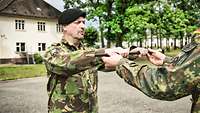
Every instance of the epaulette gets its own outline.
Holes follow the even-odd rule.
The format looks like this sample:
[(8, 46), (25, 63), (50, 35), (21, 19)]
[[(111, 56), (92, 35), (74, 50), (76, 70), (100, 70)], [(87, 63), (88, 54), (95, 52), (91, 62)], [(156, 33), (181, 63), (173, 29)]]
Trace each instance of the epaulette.
[(187, 53), (194, 50), (197, 46), (198, 44), (194, 42), (191, 43), (186, 45), (182, 48), (183, 53), (184, 52)]
[(183, 50), (182, 54), (181, 54), (173, 59), (173, 63), (176, 65), (179, 65), (183, 63), (193, 51), (198, 45), (197, 43), (193, 42), (191, 43), (190, 43), (186, 45), (182, 48), (182, 52)]

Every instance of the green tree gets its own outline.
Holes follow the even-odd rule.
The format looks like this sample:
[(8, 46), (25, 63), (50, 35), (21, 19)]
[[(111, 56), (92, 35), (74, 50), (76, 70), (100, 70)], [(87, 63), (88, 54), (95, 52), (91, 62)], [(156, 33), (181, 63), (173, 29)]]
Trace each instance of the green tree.
[(85, 37), (83, 41), (87, 44), (87, 46), (97, 47), (96, 46), (96, 44), (95, 43), (99, 41), (98, 38), (98, 31), (93, 27), (88, 27), (86, 30)]
[[(88, 19), (92, 19), (96, 17), (100, 24), (100, 31), (101, 41), (104, 36), (107, 40), (107, 47), (110, 47), (112, 42), (116, 43), (116, 46), (122, 46), (122, 42), (125, 40), (131, 43), (131, 42), (136, 41), (140, 42), (140, 47), (147, 38), (149, 35), (151, 38), (151, 42), (153, 39), (153, 37), (157, 37), (157, 47), (162, 48), (162, 41), (164, 37), (168, 40), (172, 38), (176, 41), (177, 39), (181, 41), (181, 46), (183, 46), (183, 41), (182, 43), (183, 38), (189, 37), (191, 32), (192, 31), (199, 26), (199, 20), (200, 12), (199, 10), (200, 4), (194, 0), (142, 0), (144, 1), (138, 0), (84, 0), (84, 2), (80, 0), (64, 0), (66, 4), (64, 8), (73, 7), (80, 7), (85, 9), (88, 13)], [(102, 41), (102, 47), (104, 47), (104, 41)], [(167, 41), (167, 46), (170, 43)], [(153, 47), (152, 43), (150, 47)], [(174, 49), (176, 46), (174, 44)]]

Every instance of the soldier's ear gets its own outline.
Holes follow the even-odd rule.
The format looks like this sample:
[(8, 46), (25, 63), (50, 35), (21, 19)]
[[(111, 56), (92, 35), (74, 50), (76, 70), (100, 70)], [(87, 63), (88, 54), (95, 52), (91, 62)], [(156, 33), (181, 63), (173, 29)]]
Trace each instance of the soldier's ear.
[(66, 26), (63, 26), (63, 31), (67, 31), (67, 30)]
[(67, 31), (67, 28), (65, 27), (63, 27), (63, 31)]
[(63, 30), (66, 31), (68, 30), (64, 27)]

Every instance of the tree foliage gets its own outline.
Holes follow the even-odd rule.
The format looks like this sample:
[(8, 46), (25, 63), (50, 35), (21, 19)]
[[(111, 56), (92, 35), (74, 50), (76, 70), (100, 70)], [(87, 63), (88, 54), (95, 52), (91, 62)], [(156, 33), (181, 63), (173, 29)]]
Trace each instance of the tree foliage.
[[(195, 29), (200, 26), (199, 17), (200, 19), (200, 13), (199, 6), (200, 8), (200, 3), (195, 0), (137, 0), (64, 0), (65, 4), (65, 8), (74, 7), (79, 7), (85, 9), (88, 13), (87, 19), (93, 19), (95, 16), (101, 25), (99, 25), (101, 34), (101, 38), (105, 37), (107, 40), (107, 47), (110, 47), (111, 42), (116, 44), (116, 46), (123, 46), (122, 43), (125, 40), (129, 42), (137, 41), (141, 42), (145, 40), (150, 36), (151, 37), (156, 36), (160, 41), (164, 38), (182, 39), (188, 36)], [(161, 42), (160, 47), (162, 47)]]
[(86, 30), (84, 41), (88, 47), (89, 46), (94, 47), (96, 42), (100, 41), (98, 39), (98, 31), (93, 27), (88, 27)]

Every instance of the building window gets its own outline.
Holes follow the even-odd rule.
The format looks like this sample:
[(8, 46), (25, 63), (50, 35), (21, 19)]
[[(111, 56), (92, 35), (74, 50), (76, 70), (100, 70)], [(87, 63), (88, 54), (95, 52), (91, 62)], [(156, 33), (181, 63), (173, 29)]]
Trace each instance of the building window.
[(25, 52), (25, 43), (23, 42), (17, 42), (16, 45), (16, 52)]
[(45, 51), (46, 49), (46, 43), (38, 43), (38, 51)]
[(23, 20), (15, 20), (15, 29), (18, 30), (24, 30), (25, 21)]
[(59, 24), (56, 24), (56, 31), (59, 32), (63, 32), (63, 27), (62, 29), (63, 26)]
[(39, 22), (37, 23), (38, 25), (38, 31), (45, 31), (45, 22)]

